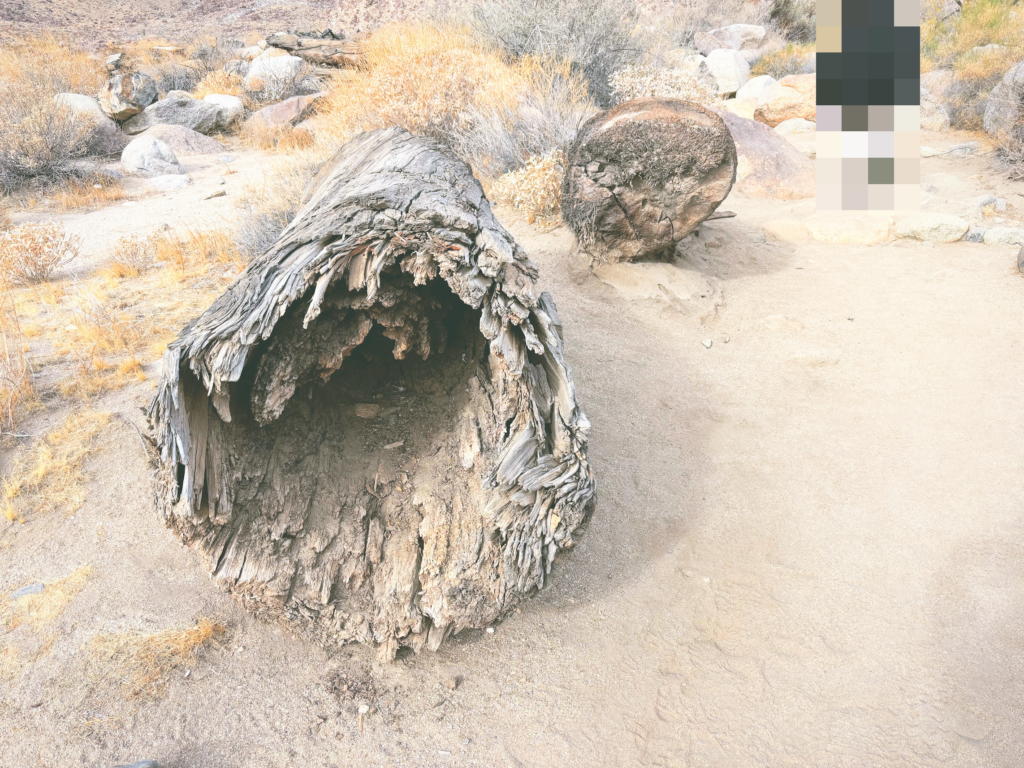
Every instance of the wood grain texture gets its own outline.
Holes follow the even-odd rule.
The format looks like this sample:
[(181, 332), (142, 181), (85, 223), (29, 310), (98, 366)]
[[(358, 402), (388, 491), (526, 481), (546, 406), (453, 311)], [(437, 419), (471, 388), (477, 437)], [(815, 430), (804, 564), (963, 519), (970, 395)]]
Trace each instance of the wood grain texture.
[(268, 253), (256, 260), (164, 353), (162, 378), (149, 417), (161, 453), (157, 503), (163, 519), (180, 537), (206, 555), (211, 573), (259, 615), (286, 621), (325, 647), (355, 641), (379, 644), (383, 657), (392, 658), (400, 646), (437, 648), (454, 631), (491, 624), (547, 580), (556, 552), (570, 546), (595, 492), (586, 452), (588, 421), (579, 407), (564, 355), (560, 320), (550, 295), (537, 292), (537, 270), (495, 218), (471, 169), (433, 141), (392, 129), (362, 134), (346, 144), (314, 180), (295, 219)]

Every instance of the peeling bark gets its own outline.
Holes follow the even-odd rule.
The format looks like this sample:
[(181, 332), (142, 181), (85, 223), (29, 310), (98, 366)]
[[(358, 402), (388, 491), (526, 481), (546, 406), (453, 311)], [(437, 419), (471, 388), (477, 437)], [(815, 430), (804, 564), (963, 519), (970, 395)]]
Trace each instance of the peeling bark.
[(436, 648), (456, 631), (491, 624), (547, 580), (556, 552), (570, 546), (594, 494), (594, 484), (586, 454), (588, 422), (577, 404), (571, 374), (564, 360), (560, 322), (550, 295), (536, 293), (537, 270), (495, 218), (471, 169), (434, 142), (391, 128), (362, 135), (350, 141), (315, 179), (295, 219), (268, 253), (253, 262), (226, 292), (168, 348), (150, 419), (161, 453), (158, 492), (159, 513), (180, 538), (204, 554), (212, 575), (260, 616), (286, 621), (307, 637), (328, 647), (355, 641), (378, 644), (387, 659), (402, 646)]

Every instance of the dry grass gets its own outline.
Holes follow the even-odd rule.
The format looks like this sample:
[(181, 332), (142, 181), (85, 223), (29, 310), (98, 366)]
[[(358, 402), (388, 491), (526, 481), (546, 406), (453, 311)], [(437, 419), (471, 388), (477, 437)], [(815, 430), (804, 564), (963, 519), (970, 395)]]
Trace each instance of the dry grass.
[(79, 237), (66, 234), (60, 224), (26, 223), (0, 234), (0, 284), (24, 284), (45, 280), (57, 269), (77, 257), (81, 244)]
[(119, 682), (123, 695), (127, 698), (159, 696), (165, 688), (172, 673), (182, 667), (190, 668), (195, 666), (200, 650), (214, 643), (226, 633), (224, 623), (201, 617), (195, 625), (183, 630), (169, 630), (148, 634), (131, 633), (101, 634), (94, 637), (89, 646), (91, 653), (107, 675), (113, 674)]
[(314, 153), (303, 153), (290, 158), (277, 160), (274, 164), (268, 167), (261, 183), (251, 183), (246, 186), (238, 199), (237, 244), (244, 258), (250, 260), (264, 253), (278, 238), (283, 230), (292, 220), (303, 192), (320, 166), (320, 158)]
[(760, 58), (751, 68), (751, 76), (770, 75), (776, 79), (780, 79), (788, 75), (801, 74), (804, 66), (811, 56), (815, 53), (816, 47), (814, 43), (789, 44), (782, 48), (771, 51)]
[(236, 244), (234, 236), (225, 229), (206, 230), (186, 229), (181, 232), (169, 231), (155, 239), (157, 260), (169, 264), (174, 281), (180, 282), (204, 276), (213, 266), (228, 267), (235, 272), (242, 271), (246, 261)]
[(53, 197), (56, 206), (62, 213), (81, 209), (90, 209), (104, 206), (114, 202), (124, 200), (125, 196), (121, 181), (115, 178), (83, 178), (81, 179), (69, 179), (60, 185)]
[(503, 175), (492, 186), (490, 192), (492, 199), (499, 204), (506, 204), (523, 213), (530, 223), (538, 223), (544, 226), (554, 226), (560, 222), (561, 188), (564, 172), (564, 157), (561, 151), (556, 150), (543, 157), (531, 158), (523, 168)]
[(0, 430), (13, 431), (17, 413), (22, 405), (31, 400), (34, 394), (31, 366), (26, 352), (27, 344), (15, 303), (9, 286), (4, 286), (0, 298), (0, 360), (0, 421), (3, 425)]
[(217, 70), (208, 73), (191, 92), (196, 99), (201, 99), (207, 95), (217, 94), (245, 97), (244, 77), (234, 73), (229, 73), (223, 70)]
[(611, 85), (616, 103), (642, 97), (673, 98), (681, 99), (703, 105), (716, 105), (722, 103), (716, 88), (711, 82), (705, 82), (682, 70), (659, 68), (648, 65), (628, 65), (613, 76)]
[(36, 631), (44, 629), (54, 621), (83, 589), (91, 573), (91, 567), (83, 566), (64, 578), (44, 585), (44, 589), (40, 592), (23, 596), (11, 602), (3, 622), (8, 632), (22, 625), (27, 625)]
[(261, 122), (245, 123), (241, 132), (241, 138), (244, 145), (249, 148), (286, 154), (311, 148), (314, 144), (314, 137), (309, 131), (289, 125), (281, 126), (271, 126)]
[(509, 65), (496, 53), (485, 48), (465, 30), (436, 28), (432, 26), (396, 24), (385, 28), (368, 38), (364, 47), (364, 69), (354, 77), (338, 78), (332, 84), (318, 120), (318, 132), (337, 145), (363, 130), (398, 125), (414, 133), (449, 140), (455, 133), (470, 128), (468, 114), (471, 107), (491, 106), (512, 107), (528, 87), (528, 69), (536, 64)]
[[(1014, 63), (1024, 59), (1024, 4), (1002, 0), (974, 0), (964, 4), (963, 11), (942, 22), (939, 18), (940, 0), (926, 0), (921, 30), (923, 71), (944, 68), (953, 69), (954, 81), (946, 98), (954, 127), (978, 131), (982, 126), (985, 103), (991, 90)], [(974, 50), (993, 44), (1004, 46), (1000, 49)]]
[(84, 461), (96, 448), (96, 438), (109, 422), (110, 414), (86, 410), (70, 416), (37, 440), (30, 450), (20, 452), (15, 458), (8, 476), (4, 482), (5, 498), (4, 516), (10, 521), (24, 522), (27, 516), (57, 510), (72, 514), (80, 508), (86, 498)]

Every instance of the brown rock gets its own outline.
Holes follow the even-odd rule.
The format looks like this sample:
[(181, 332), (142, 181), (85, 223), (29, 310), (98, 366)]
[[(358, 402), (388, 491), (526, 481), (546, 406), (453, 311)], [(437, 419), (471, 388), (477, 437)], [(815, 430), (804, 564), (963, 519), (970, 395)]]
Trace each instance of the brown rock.
[(563, 187), (563, 217), (575, 234), (582, 249), (600, 261), (630, 261), (671, 258), (676, 244), (703, 222), (728, 195), (736, 176), (736, 149), (723, 119), (703, 107), (674, 99), (644, 99), (625, 102), (590, 119), (583, 127), (569, 151)]
[(118, 73), (111, 77), (101, 90), (98, 96), (100, 106), (104, 113), (114, 120), (123, 121), (142, 112), (145, 108), (156, 101), (158, 95), (155, 81), (144, 73)]
[(722, 117), (728, 127), (736, 146), (738, 160), (736, 190), (752, 197), (776, 199), (799, 199), (813, 197), (816, 193), (815, 163), (799, 151), (789, 142), (762, 123), (747, 119), (723, 110)]
[(771, 85), (760, 95), (754, 115), (756, 120), (773, 127), (788, 119), (799, 118), (814, 120), (816, 115), (816, 74), (790, 75)]
[(312, 109), (315, 103), (325, 95), (324, 92), (310, 95), (295, 96), (264, 108), (254, 113), (249, 119), (251, 124), (261, 123), (269, 127), (282, 127), (288, 125), (294, 125), (302, 121)]

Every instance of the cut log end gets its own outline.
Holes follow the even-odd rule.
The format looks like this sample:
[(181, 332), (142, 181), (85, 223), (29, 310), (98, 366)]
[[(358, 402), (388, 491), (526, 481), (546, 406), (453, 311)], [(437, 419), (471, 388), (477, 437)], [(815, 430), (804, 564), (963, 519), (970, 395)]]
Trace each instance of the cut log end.
[(576, 235), (580, 247), (598, 261), (670, 260), (677, 244), (708, 218), (728, 195), (736, 176), (736, 149), (728, 129), (719, 116), (698, 105), (671, 99), (638, 99), (624, 103), (587, 121), (569, 151), (562, 191), (563, 218)]
[(550, 296), (536, 296), (536, 270), (494, 217), (470, 168), (432, 142), (392, 129), (361, 135), (345, 146), (317, 178), (292, 225), (273, 248), (260, 258), (170, 347), (150, 417), (162, 453), (157, 495), (161, 514), (178, 536), (204, 554), (211, 573), (259, 616), (284, 621), (327, 648), (350, 642), (376, 643), (388, 659), (402, 646), (434, 649), (460, 629), (490, 625), (548, 579), (552, 563), (586, 515), (595, 488), (586, 455), (587, 428), (563, 354), (559, 321)]

